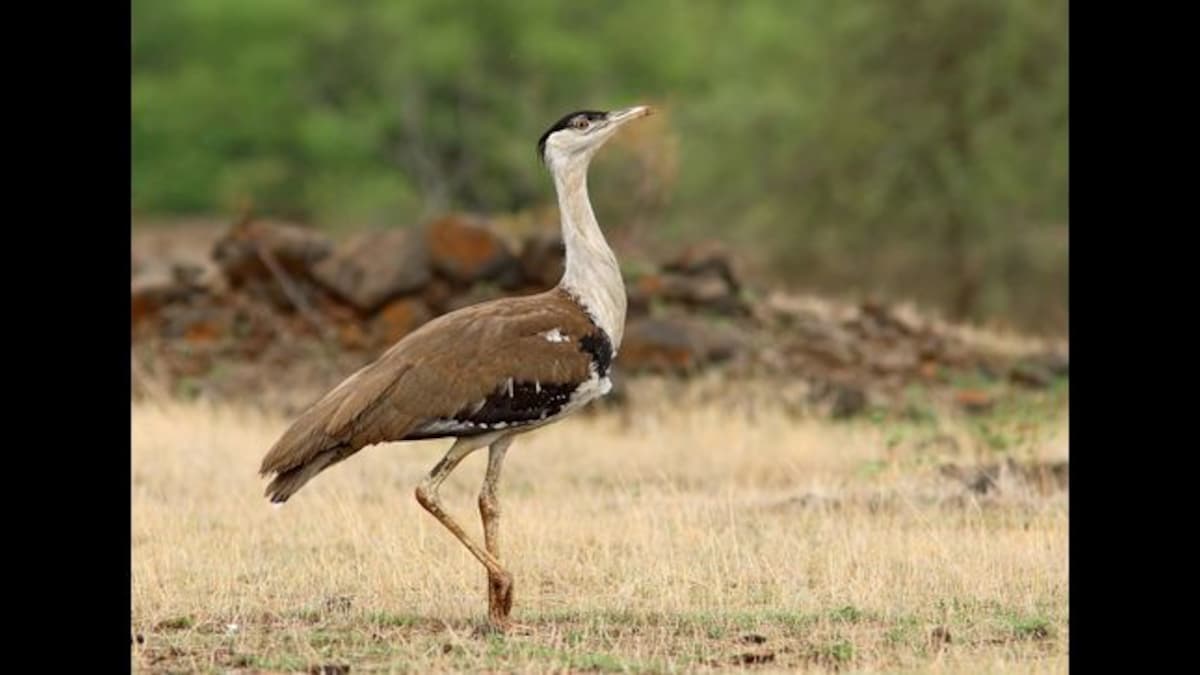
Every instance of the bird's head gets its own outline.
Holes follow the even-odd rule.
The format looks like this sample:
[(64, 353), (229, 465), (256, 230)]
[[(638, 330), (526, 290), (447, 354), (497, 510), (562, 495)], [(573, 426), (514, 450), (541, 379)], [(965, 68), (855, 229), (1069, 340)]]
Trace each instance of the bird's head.
[(552, 125), (539, 139), (538, 150), (540, 157), (553, 171), (574, 164), (586, 164), (598, 149), (622, 126), (632, 120), (651, 114), (651, 108), (647, 106), (638, 106), (610, 112), (590, 111), (577, 111), (564, 116)]

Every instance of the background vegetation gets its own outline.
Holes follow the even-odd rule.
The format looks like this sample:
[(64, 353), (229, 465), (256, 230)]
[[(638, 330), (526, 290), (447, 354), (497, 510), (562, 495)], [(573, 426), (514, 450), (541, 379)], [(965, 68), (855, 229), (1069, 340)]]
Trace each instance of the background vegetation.
[(596, 166), (596, 207), (621, 240), (653, 243), (711, 237), (729, 241), (781, 280), (826, 291), (914, 297), (958, 317), (1006, 321), (1039, 333), (1065, 332), (1068, 196), (1067, 3), (1063, 0), (908, 0), (874, 4), (805, 1), (568, 3), (539, 0), (515, 2), (236, 0), (133, 1), (132, 206), (135, 223), (195, 215), (227, 217), (242, 199), (251, 198), (258, 210), (328, 228), (410, 226), (449, 207), (500, 214), (528, 212), (552, 201), (551, 187), (535, 157), (534, 143), (547, 124), (569, 110), (652, 102), (663, 108), (657, 122)]

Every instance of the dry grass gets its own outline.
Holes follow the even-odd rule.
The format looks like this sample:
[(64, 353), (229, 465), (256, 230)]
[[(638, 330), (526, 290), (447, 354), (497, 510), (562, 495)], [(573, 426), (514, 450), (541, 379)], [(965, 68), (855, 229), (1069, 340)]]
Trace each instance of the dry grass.
[[(262, 499), (256, 464), (287, 420), (245, 410), (172, 403), (133, 405), (133, 632), (145, 640), (132, 648), (138, 671), (304, 670), (329, 663), (363, 671), (687, 671), (736, 668), (865, 672), (1065, 672), (1068, 647), (1066, 494), (1013, 485), (981, 498), (937, 474), (938, 445), (895, 441), (893, 424), (802, 422), (778, 412), (731, 415), (715, 404), (682, 411), (644, 406), (633, 416), (599, 415), (568, 420), (518, 440), (510, 453), (501, 487), (503, 556), (516, 576), (514, 619), (528, 628), (505, 638), (476, 632), (486, 608), (482, 567), (416, 503), (411, 490), (449, 445), (446, 441), (374, 447), (320, 476), (281, 510)], [(474, 504), (487, 453), (476, 453), (449, 479), (442, 495), (471, 532), (480, 532)], [(1067, 439), (1065, 415), (1050, 413), (1022, 456), (1065, 459)], [(969, 428), (962, 422), (942, 421), (936, 433), (961, 439), (958, 463), (972, 462)]]

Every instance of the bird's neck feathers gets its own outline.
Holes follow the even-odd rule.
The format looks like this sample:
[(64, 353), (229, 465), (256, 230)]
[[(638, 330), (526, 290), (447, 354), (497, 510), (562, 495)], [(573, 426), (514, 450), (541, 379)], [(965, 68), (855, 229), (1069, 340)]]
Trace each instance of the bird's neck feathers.
[(553, 173), (560, 207), (562, 233), (565, 247), (565, 271), (559, 286), (578, 299), (595, 323), (607, 334), (615, 353), (620, 345), (623, 334), (627, 303), (627, 299), (619, 265), (598, 224), (589, 200), (587, 188), (588, 162), (583, 161), (564, 166)]

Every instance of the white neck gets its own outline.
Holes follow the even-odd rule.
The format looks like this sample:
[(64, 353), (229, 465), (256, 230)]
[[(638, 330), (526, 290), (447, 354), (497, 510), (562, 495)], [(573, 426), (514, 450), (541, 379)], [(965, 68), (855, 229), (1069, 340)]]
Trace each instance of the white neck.
[(612, 345), (614, 356), (618, 350), (623, 336), (627, 304), (627, 298), (618, 262), (601, 231), (588, 198), (587, 185), (588, 162), (584, 160), (554, 167), (554, 178), (560, 206), (562, 234), (565, 246), (565, 271), (559, 286), (579, 300), (592, 319), (607, 335)]

